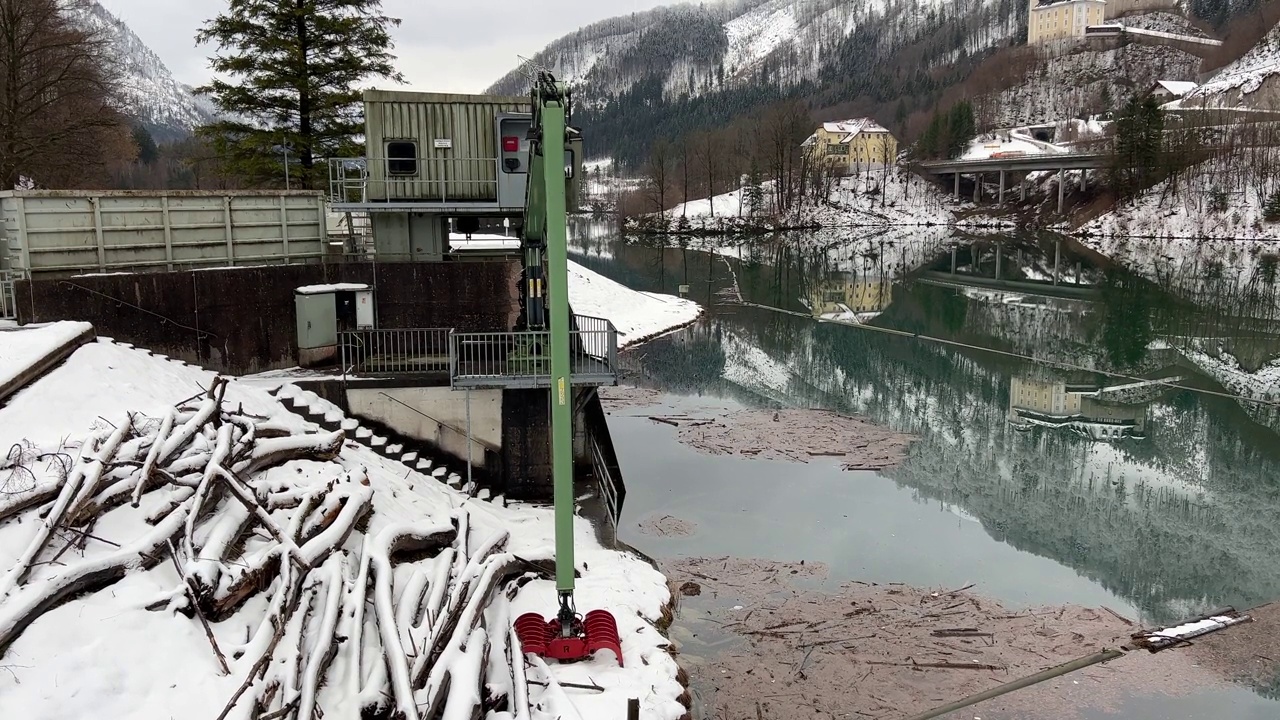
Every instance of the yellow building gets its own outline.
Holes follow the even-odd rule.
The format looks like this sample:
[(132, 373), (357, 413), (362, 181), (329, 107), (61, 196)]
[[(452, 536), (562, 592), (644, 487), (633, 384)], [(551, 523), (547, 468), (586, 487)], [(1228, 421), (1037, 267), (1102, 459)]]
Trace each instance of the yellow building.
[(821, 286), (814, 289), (809, 298), (810, 309), (815, 317), (856, 320), (858, 316), (882, 313), (892, 302), (893, 282), (879, 278), (855, 278), (850, 274), (842, 278), (837, 275)]
[(842, 172), (853, 173), (870, 168), (876, 168), (895, 164), (898, 153), (898, 141), (888, 130), (869, 117), (822, 124), (803, 144), (807, 151), (835, 166)]
[(1103, 24), (1105, 18), (1106, 0), (1030, 0), (1028, 36), (1028, 44), (1034, 44), (1075, 37), (1085, 37), (1087, 26)]
[(1011, 381), (1010, 397), (1011, 409), (1025, 410), (1044, 415), (1057, 417), (1078, 415), (1081, 411), (1081, 394), (1067, 391), (1064, 382), (1047, 382), (1015, 377)]

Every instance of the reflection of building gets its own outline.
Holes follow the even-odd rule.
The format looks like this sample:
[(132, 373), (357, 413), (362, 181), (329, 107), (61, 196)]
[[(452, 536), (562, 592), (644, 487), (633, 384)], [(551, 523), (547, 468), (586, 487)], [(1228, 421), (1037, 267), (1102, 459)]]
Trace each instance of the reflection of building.
[(1097, 398), (1107, 391), (1093, 386), (1077, 386), (1064, 383), (1033, 380), (1015, 377), (1011, 380), (1009, 422), (1019, 429), (1029, 429), (1034, 426), (1068, 429), (1096, 440), (1109, 441), (1128, 437), (1140, 439), (1145, 437), (1146, 405), (1104, 403)]
[(850, 275), (831, 277), (824, 283), (813, 288), (805, 302), (815, 317), (856, 322), (866, 322), (885, 310), (892, 302), (893, 282), (882, 278), (857, 277)]

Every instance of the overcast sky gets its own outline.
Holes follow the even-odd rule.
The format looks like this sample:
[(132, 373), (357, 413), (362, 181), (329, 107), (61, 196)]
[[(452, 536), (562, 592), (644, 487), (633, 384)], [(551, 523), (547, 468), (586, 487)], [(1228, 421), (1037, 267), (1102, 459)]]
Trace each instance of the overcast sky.
[[(479, 93), (518, 64), (517, 55), (531, 56), (553, 40), (597, 20), (668, 4), (673, 0), (384, 0), (385, 13), (404, 21), (394, 34), (399, 67), (412, 90)], [(100, 0), (101, 4), (126, 22), (143, 41), (158, 54), (179, 81), (195, 85), (208, 79), (207, 57), (213, 48), (197, 47), (192, 39), (205, 20), (226, 9), (228, 0)]]

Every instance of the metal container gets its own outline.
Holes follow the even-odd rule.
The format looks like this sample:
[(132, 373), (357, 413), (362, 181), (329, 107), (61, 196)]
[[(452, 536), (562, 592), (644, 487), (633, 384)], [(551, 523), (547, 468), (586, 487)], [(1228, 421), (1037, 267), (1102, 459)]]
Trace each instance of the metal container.
[(320, 259), (327, 241), (325, 199), (319, 192), (240, 191), (113, 191), (21, 190), (0, 192), (0, 251), (7, 245), (8, 263), (14, 273), (25, 276), (118, 271), (169, 271), (208, 267), (273, 264)]
[(370, 202), (421, 201), (443, 203), (498, 203), (502, 141), (499, 135), (499, 116), (532, 112), (528, 97), (514, 97), (403, 92), (371, 90), (365, 93), (367, 174), (366, 200)]

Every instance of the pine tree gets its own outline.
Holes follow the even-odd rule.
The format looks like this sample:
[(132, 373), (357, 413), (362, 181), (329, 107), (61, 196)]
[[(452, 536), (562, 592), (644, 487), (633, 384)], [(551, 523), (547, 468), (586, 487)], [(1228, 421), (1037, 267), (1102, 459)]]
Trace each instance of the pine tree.
[(1269, 198), (1264, 207), (1264, 218), (1269, 222), (1275, 222), (1280, 221), (1280, 191), (1276, 191)]
[(231, 118), (200, 128), (201, 134), (210, 141), (232, 170), (251, 182), (284, 185), (286, 156), (302, 168), (292, 172), (301, 187), (320, 187), (325, 171), (316, 161), (360, 154), (356, 138), (362, 132), (360, 84), (376, 78), (404, 82), (394, 67), (389, 30), (400, 22), (381, 13), (381, 0), (231, 0), (227, 11), (207, 23), (197, 36), (197, 42), (216, 42), (219, 51), (211, 60), (211, 67), (220, 76), (199, 91), (211, 95), (219, 110)]
[(138, 161), (144, 165), (149, 165), (156, 161), (160, 156), (160, 152), (158, 147), (149, 131), (143, 125), (138, 125), (133, 128), (132, 137), (134, 142), (137, 147), (138, 157)]
[(765, 197), (762, 185), (761, 171), (758, 159), (752, 156), (747, 184), (744, 190), (746, 211), (748, 215), (753, 216), (759, 215), (763, 210)]
[(971, 103), (965, 99), (953, 105), (948, 115), (948, 144), (946, 149), (948, 158), (956, 158), (962, 155), (977, 132), (975, 116)]

